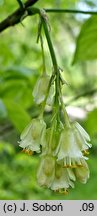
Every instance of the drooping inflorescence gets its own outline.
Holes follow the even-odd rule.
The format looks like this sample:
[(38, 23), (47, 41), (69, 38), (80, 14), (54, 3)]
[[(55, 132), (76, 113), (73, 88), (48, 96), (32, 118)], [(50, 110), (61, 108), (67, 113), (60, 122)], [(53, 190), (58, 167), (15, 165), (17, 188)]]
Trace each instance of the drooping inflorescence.
[[(40, 161), (39, 166), (37, 172), (37, 180), (40, 186), (44, 186), (54, 191), (57, 191), (61, 193), (67, 194), (69, 187), (74, 187), (74, 182), (77, 180), (82, 183), (86, 183), (89, 177), (89, 170), (87, 162), (88, 156), (87, 158), (89, 148), (91, 148), (90, 139), (88, 134), (82, 127), (79, 123), (75, 121), (71, 121), (66, 111), (63, 101), (62, 93), (61, 88), (62, 90), (63, 81), (61, 75), (61, 71), (57, 65), (55, 53), (52, 44), (51, 40), (47, 21), (46, 17), (43, 11), (39, 14), (41, 15), (41, 20), (47, 40), (52, 60), (53, 64), (53, 71), (50, 77), (45, 70), (43, 73), (38, 79), (34, 88), (33, 93), (34, 100), (36, 104), (41, 105), (40, 115), (36, 118), (32, 119), (31, 123), (25, 128), (20, 137), (19, 146), (23, 148), (23, 151), (30, 155), (35, 152), (40, 154)], [(48, 128), (44, 119), (44, 109), (47, 104), (51, 105), (52, 111), (52, 117)], [(43, 45), (42, 50), (43, 52)]]
[[(45, 186), (55, 191), (58, 191), (63, 193), (67, 193), (67, 189), (70, 187), (74, 187), (74, 181), (78, 180), (83, 183), (86, 183), (89, 177), (89, 169), (86, 160), (88, 159), (86, 156), (88, 150), (91, 146), (90, 142), (90, 138), (86, 131), (82, 127), (78, 122), (69, 122), (67, 126), (65, 120), (61, 120), (61, 111), (62, 107), (60, 102), (60, 115), (56, 110), (54, 105), (54, 109), (53, 116), (51, 122), (51, 126), (47, 129), (46, 123), (43, 118), (43, 115), (41, 115), (37, 118), (32, 119), (31, 123), (28, 125), (22, 133), (20, 138), (21, 140), (19, 145), (24, 149), (24, 151), (31, 155), (31, 152), (41, 153), (41, 159), (39, 167), (37, 173), (37, 181), (41, 186)], [(40, 76), (40, 81), (41, 85), (38, 86), (36, 82), (34, 90), (35, 101), (43, 103), (48, 90), (48, 84), (44, 89), (43, 85), (47, 84), (43, 78), (43, 84)], [(37, 86), (37, 94), (35, 96), (35, 90)], [(59, 117), (57, 121), (58, 115)], [(54, 102), (54, 95), (53, 100)], [(38, 82), (39, 84), (39, 79)]]

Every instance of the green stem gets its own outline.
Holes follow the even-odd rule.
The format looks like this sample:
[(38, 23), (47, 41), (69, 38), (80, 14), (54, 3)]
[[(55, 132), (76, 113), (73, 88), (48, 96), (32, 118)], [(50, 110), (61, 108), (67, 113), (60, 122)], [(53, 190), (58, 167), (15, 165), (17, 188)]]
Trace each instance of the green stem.
[(46, 9), (44, 10), (48, 13), (69, 13), (80, 14), (84, 14), (88, 15), (89, 14), (93, 15), (97, 15), (97, 11), (87, 11), (79, 10), (65, 9), (57, 9), (53, 8), (55, 9)]
[(60, 86), (60, 77), (59, 70), (56, 57), (55, 53), (51, 39), (49, 30), (47, 21), (46, 16), (46, 15), (41, 13), (41, 18), (44, 30), (48, 45), (52, 61), (54, 69), (54, 74), (56, 74), (55, 86), (56, 90), (55, 97), (55, 103), (57, 115), (57, 120), (59, 123), (59, 96), (60, 88), (59, 90)]
[(22, 0), (17, 0), (18, 3), (21, 9), (25, 8), (24, 4), (23, 4)]
[(42, 108), (40, 114), (40, 118), (42, 116), (43, 118), (44, 109), (46, 105), (46, 103), (50, 89), (52, 82), (54, 78), (53, 75), (52, 75), (50, 79), (47, 91), (45, 98), (42, 104)]
[[(31, 1), (27, 1), (24, 3), (25, 9), (21, 10), (21, 8), (18, 9), (6, 18), (1, 22), (0, 23), (0, 32), (1, 32), (10, 27), (16, 25), (14, 24), (20, 23), (21, 18), (23, 17), (24, 20), (27, 16), (30, 16), (31, 16), (39, 13), (39, 9), (37, 8), (35, 9), (30, 7), (35, 4), (38, 0), (33, 0)], [(97, 11), (85, 11), (79, 10), (63, 9), (43, 9), (48, 13), (66, 13), (70, 14), (68, 13), (77, 14), (84, 14), (97, 15)], [(28, 13), (28, 15), (26, 16), (23, 16), (25, 11), (29, 12)], [(19, 3), (19, 0), (18, 1)]]
[(58, 69), (58, 67), (55, 53), (52, 42), (50, 36), (49, 29), (48, 28), (48, 24), (45, 18), (42, 16), (42, 22), (44, 29), (45, 34), (47, 41), (49, 49), (51, 56), (54, 69), (56, 72)]
[(46, 71), (45, 58), (44, 49), (42, 36), (40, 34), (40, 39), (42, 52), (43, 65), (43, 73), (46, 73)]
[[(44, 30), (48, 45), (51, 56), (54, 69), (54, 74), (56, 75), (55, 86), (56, 90), (55, 97), (55, 103), (54, 116), (56, 112), (57, 122), (58, 126), (60, 123), (60, 101), (61, 103), (62, 108), (63, 110), (65, 119), (65, 123), (67, 127), (70, 127), (70, 124), (68, 115), (65, 109), (61, 95), (60, 77), (60, 72), (58, 66), (56, 57), (55, 53), (51, 39), (49, 30), (46, 16), (45, 14), (40, 13), (41, 17), (42, 23)], [(50, 89), (50, 86), (49, 87)], [(46, 99), (45, 100), (46, 102)]]
[(69, 118), (67, 112), (65, 108), (65, 106), (63, 102), (62, 95), (60, 101), (61, 99), (61, 103), (64, 116), (66, 126), (69, 128), (71, 127), (70, 124)]

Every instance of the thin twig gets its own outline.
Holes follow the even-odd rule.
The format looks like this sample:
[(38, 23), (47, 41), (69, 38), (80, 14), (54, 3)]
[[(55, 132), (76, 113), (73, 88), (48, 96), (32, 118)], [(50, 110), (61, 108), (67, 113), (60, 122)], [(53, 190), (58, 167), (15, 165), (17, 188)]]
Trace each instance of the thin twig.
[(83, 14), (90, 15), (88, 14), (93, 15), (97, 15), (97, 11), (87, 11), (79, 10), (65, 9), (46, 9), (44, 10), (48, 13), (70, 13), (79, 14)]
[(28, 0), (24, 3), (24, 7), (22, 7), (24, 8), (20, 7), (14, 12), (5, 19), (0, 23), (0, 32), (1, 32), (8, 28), (9, 27), (13, 26), (18, 23), (22, 21), (21, 20), (25, 18), (25, 17), (29, 15), (29, 14), (30, 13), (26, 14), (25, 13), (29, 7), (33, 6), (38, 0)]
[[(33, 15), (33, 10), (30, 10), (29, 9), (28, 15), (27, 13), (24, 17), (23, 14), (24, 16), (26, 10), (27, 12), (29, 8), (30, 9), (30, 7), (34, 5), (38, 0), (29, 0), (24, 4), (24, 8), (19, 8), (5, 19), (0, 23), (0, 32), (2, 32), (3, 31), (9, 27), (13, 26), (18, 23), (21, 22), (22, 17), (24, 20), (27, 16), (32, 15)], [(97, 15), (97, 11), (84, 11), (80, 10), (64, 9), (46, 9), (44, 10), (48, 13), (69, 13), (80, 14), (93, 15)], [(35, 12), (38, 13), (38, 11)]]

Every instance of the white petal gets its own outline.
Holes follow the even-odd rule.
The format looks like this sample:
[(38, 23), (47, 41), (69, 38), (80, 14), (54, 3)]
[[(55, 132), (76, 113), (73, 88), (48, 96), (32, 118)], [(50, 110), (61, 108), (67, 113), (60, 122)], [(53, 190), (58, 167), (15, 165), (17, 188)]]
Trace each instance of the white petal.
[(74, 181), (76, 180), (76, 178), (72, 169), (71, 168), (67, 168), (67, 171), (69, 175), (69, 178)]
[(46, 175), (44, 168), (45, 166), (46, 158), (47, 157), (41, 159), (41, 160), (37, 174), (37, 180), (39, 184), (39, 185), (43, 186), (47, 186), (49, 188), (51, 185), (53, 181), (55, 173), (53, 169), (53, 171), (52, 174), (48, 176), (49, 175)]
[(64, 130), (61, 135), (58, 148), (57, 149), (58, 154), (57, 156), (57, 160), (61, 160), (66, 157), (71, 158), (78, 158), (82, 157), (82, 153), (79, 147), (76, 142), (75, 137), (72, 131), (70, 130), (71, 131), (66, 131)]
[(79, 131), (84, 137), (87, 141), (90, 141), (90, 136), (89, 135), (81, 125), (77, 122), (75, 122), (75, 125), (76, 127)]
[(43, 102), (45, 98), (49, 83), (50, 78), (51, 77), (46, 74), (42, 74), (44, 75), (41, 75), (37, 81), (32, 94), (33, 94), (34, 99), (37, 104), (39, 104)]
[(77, 178), (81, 183), (85, 184), (87, 181), (89, 177), (89, 175), (90, 175), (88, 166), (84, 159), (83, 158), (82, 163), (83, 167), (77, 167), (75, 170), (75, 174)]
[(35, 142), (32, 140), (24, 140), (20, 141), (20, 142), (19, 146), (23, 148), (25, 148), (29, 150), (34, 151), (38, 153), (40, 152), (40, 144), (38, 139), (37, 142)]
[(67, 170), (63, 168), (61, 177), (60, 178), (56, 178), (55, 176), (55, 178), (52, 184), (51, 183), (51, 188), (52, 190), (65, 189), (69, 188), (69, 186), (73, 186), (72, 187), (74, 186), (72, 182), (70, 181), (69, 176)]
[(81, 151), (85, 150), (91, 147), (91, 144), (86, 141), (88, 140), (86, 140), (84, 135), (83, 137), (83, 135), (77, 128), (77, 126), (76, 128), (74, 124), (73, 130), (75, 137), (76, 142), (79, 147)]
[(31, 129), (33, 120), (25, 127), (25, 128), (21, 134), (20, 138), (21, 140), (24, 139), (25, 139), (25, 138), (28, 134)]

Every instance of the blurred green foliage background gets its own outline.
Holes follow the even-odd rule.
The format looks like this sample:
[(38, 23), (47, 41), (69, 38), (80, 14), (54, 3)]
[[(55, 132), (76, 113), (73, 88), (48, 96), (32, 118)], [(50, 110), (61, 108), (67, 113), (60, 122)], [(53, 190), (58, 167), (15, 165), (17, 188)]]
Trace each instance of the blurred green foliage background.
[[(89, 164), (91, 175), (87, 184), (83, 185), (79, 183), (75, 183), (75, 189), (71, 189), (68, 195), (65, 196), (60, 194), (55, 193), (47, 189), (40, 188), (36, 181), (36, 171), (39, 161), (39, 155), (29, 156), (25, 155), (18, 146), (19, 137), (23, 129), (30, 121), (32, 117), (38, 116), (39, 111), (39, 107), (36, 106), (33, 100), (32, 91), (35, 83), (42, 71), (42, 57), (40, 44), (36, 43), (38, 25), (39, 19), (37, 15), (26, 18), (23, 22), (23, 26), (21, 23), (13, 27), (8, 29), (0, 34), (0, 199), (57, 199), (61, 200), (68, 199), (97, 199), (97, 61), (81, 61), (72, 66), (72, 62), (76, 43), (76, 39), (84, 22), (90, 17), (90, 15), (72, 14), (61, 14), (53, 13), (48, 15), (51, 28), (51, 34), (60, 68), (64, 69), (63, 70), (62, 74), (68, 84), (63, 87), (64, 100), (69, 114), (71, 118), (76, 119), (81, 123), (91, 136), (91, 141), (93, 146), (90, 152), (90, 158), (88, 162)], [(97, 9), (97, 2), (88, 0), (65, 0), (50, 0), (48, 1), (39, 1), (35, 6), (42, 8), (58, 8), (81, 9), (92, 10)], [(0, 6), (0, 22), (18, 7), (17, 1), (10, 0), (8, 1), (5, 0)], [(44, 37), (45, 53), (47, 71), (49, 74), (53, 71), (48, 48)], [(49, 125), (50, 117), (50, 113), (47, 109), (45, 112), (45, 119)]]

